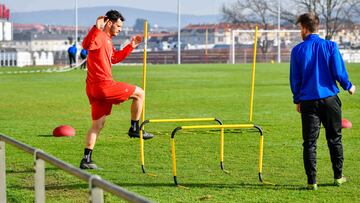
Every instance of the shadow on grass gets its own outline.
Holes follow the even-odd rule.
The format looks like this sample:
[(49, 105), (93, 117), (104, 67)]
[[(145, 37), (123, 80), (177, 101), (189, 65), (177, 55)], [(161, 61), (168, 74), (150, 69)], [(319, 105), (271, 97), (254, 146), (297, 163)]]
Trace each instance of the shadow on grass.
[[(240, 183), (232, 184), (212, 183), (180, 183), (180, 188), (182, 186), (189, 189), (194, 188), (220, 188), (237, 189), (235, 188), (259, 189), (264, 190), (262, 189), (279, 190), (303, 190), (307, 189), (303, 186), (295, 185), (274, 185), (258, 183)], [(149, 187), (172, 187), (176, 188), (176, 187), (174, 183), (123, 183), (117, 182), (116, 184), (120, 186), (127, 187), (136, 187), (140, 186)]]
[[(9, 169), (11, 170), (6, 170), (6, 173), (13, 174), (20, 174), (31, 173), (35, 173), (35, 170), (32, 168), (26, 168), (28, 169), (19, 170)], [(60, 169), (56, 168), (46, 168), (45, 171), (60, 171)]]
[[(280, 190), (299, 191), (307, 191), (305, 185), (280, 184), (273, 185), (267, 184), (261, 184), (263, 183), (255, 184), (244, 183), (234, 184), (206, 184), (190, 183), (186, 183), (184, 184), (180, 184), (180, 185), (191, 188), (196, 188), (196, 187), (200, 188), (204, 188), (208, 187), (209, 188), (213, 187), (218, 188), (230, 188), (234, 189), (239, 188), (251, 189), (270, 190), (275, 190), (282, 191)], [(328, 183), (324, 184), (319, 184), (319, 187), (335, 187), (334, 184)]]
[(290, 85), (287, 83), (272, 82), (270, 83), (260, 83), (255, 85), (258, 86), (286, 86), (286, 87)]
[(89, 187), (89, 185), (85, 183), (79, 183), (77, 184), (58, 185), (48, 185), (46, 186), (46, 190), (60, 190), (67, 189), (65, 190), (70, 189), (88, 189)]
[(53, 135), (38, 135), (38, 137), (53, 137)]
[[(45, 188), (46, 186), (45, 190), (50, 190), (48, 191), (55, 190), (67, 190), (84, 189), (88, 189), (89, 187), (89, 185), (85, 183), (81, 184), (75, 184), (57, 185), (46, 185)], [(29, 187), (29, 186), (16, 185), (13, 185), (8, 187), (8, 188), (15, 189), (22, 189), (33, 190), (34, 188), (33, 186)]]
[[(175, 184), (171, 183), (125, 183), (117, 182), (113, 184), (115, 184), (121, 187), (167, 187), (183, 189), (209, 188), (207, 189), (215, 188), (219, 189), (223, 188), (232, 189), (246, 189), (269, 190), (287, 190), (306, 191), (305, 186), (301, 185), (302, 186), (296, 185), (267, 185), (259, 183), (259, 184), (244, 183), (232, 184), (205, 183), (190, 183), (180, 184), (178, 188)], [(74, 184), (70, 184), (56, 185), (52, 184), (50, 185), (46, 185), (46, 190), (69, 190), (84, 189), (88, 189), (89, 185), (86, 183), (78, 183)], [(24, 189), (33, 190), (33, 187), (26, 186), (20, 185), (13, 185), (7, 188), (18, 189)], [(324, 187), (335, 187), (333, 184), (328, 183), (324, 184), (320, 184), (319, 186)]]
[(6, 170), (6, 174), (16, 174), (29, 173), (33, 173), (35, 172), (34, 169), (28, 168), (29, 169), (19, 170), (15, 170), (9, 169), (11, 170)]
[(319, 187), (338, 187), (333, 184), (335, 183), (325, 183), (323, 184), (318, 184)]
[[(229, 184), (219, 183), (181, 183), (180, 181), (180, 188), (182, 186), (188, 189), (195, 188), (223, 188), (234, 189), (238, 188), (249, 189), (258, 189), (262, 190), (266, 189), (271, 190), (291, 190), (300, 191), (304, 190), (305, 192), (306, 188), (305, 185), (285, 184), (274, 184), (252, 183), (237, 183), (233, 184), (233, 183)], [(126, 183), (116, 182), (117, 185), (124, 187), (142, 187), (140, 186), (147, 187), (172, 187), (176, 188), (175, 184), (173, 183)], [(323, 184), (319, 184), (319, 187), (334, 187), (334, 185), (330, 183), (327, 183)]]

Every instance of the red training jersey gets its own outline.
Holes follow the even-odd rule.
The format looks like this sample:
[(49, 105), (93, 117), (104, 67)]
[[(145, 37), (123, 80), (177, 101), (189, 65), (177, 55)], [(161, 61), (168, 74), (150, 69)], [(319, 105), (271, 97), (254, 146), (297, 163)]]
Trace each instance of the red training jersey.
[(93, 26), (86, 37), (84, 39), (82, 45), (84, 49), (88, 50), (87, 67), (88, 68), (87, 75), (86, 84), (92, 84), (105, 81), (112, 81), (112, 70), (111, 72), (112, 64), (118, 63), (123, 60), (132, 52), (133, 48), (130, 44), (126, 46), (123, 50), (117, 51), (113, 46), (111, 37), (101, 30)]

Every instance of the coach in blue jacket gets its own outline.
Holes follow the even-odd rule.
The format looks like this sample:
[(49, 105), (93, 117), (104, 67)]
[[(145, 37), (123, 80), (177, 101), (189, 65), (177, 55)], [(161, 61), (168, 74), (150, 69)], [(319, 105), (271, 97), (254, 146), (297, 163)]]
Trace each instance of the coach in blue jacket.
[(330, 153), (333, 171), (334, 171), (334, 185), (340, 185), (347, 180), (342, 174), (343, 164), (343, 152), (341, 127), (341, 102), (338, 96), (339, 90), (336, 83), (337, 80), (341, 87), (346, 90), (351, 94), (355, 94), (355, 87), (349, 80), (345, 65), (341, 55), (335, 42), (330, 41), (320, 38), (318, 34), (314, 34), (318, 31), (319, 21), (319, 17), (312, 13), (306, 13), (298, 17), (297, 22), (301, 28), (301, 35), (303, 42), (299, 44), (292, 49), (290, 67), (290, 80), (291, 90), (293, 94), (293, 101), (296, 105), (297, 112), (301, 113), (303, 141), (303, 156), (305, 169), (308, 180), (307, 190), (317, 190), (316, 177), (316, 143), (319, 136), (321, 122), (326, 130), (326, 137)]

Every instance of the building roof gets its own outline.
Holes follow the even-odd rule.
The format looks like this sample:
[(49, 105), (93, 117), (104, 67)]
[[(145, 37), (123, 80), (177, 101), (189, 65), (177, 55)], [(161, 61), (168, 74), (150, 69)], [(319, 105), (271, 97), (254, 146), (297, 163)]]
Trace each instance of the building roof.
[[(75, 32), (75, 26), (66, 26), (52, 25), (34, 24), (19, 24), (15, 23), (13, 26), (14, 30), (17, 31), (33, 31), (42, 32), (46, 31), (55, 32)], [(89, 27), (80, 27), (79, 25), (78, 30), (78, 32), (87, 32), (89, 29)]]
[(177, 36), (177, 33), (173, 32), (161, 32), (159, 33), (149, 33), (149, 36), (152, 38), (157, 38), (172, 37)]
[(26, 32), (22, 32), (20, 33), (14, 33), (13, 40), (16, 41), (27, 41), (46, 40), (68, 40), (69, 37), (71, 37), (71, 35), (59, 33), (40, 33)]
[[(222, 30), (226, 31), (235, 30), (253, 30), (257, 24), (255, 23), (247, 22), (249, 23), (239, 23), (235, 24), (229, 23), (209, 24), (190, 24), (182, 29), (182, 31), (190, 31), (205, 32), (207, 28), (208, 32), (212, 32)], [(268, 23), (267, 28), (268, 29), (277, 29), (277, 25), (269, 25)], [(265, 26), (261, 24), (258, 24), (258, 28), (260, 29), (264, 29)]]
[(14, 22), (13, 27), (14, 30), (22, 32), (23, 31), (32, 31), (43, 32), (45, 30), (45, 26), (41, 24), (19, 24), (15, 23)]
[(5, 52), (6, 53), (13, 52), (17, 52), (22, 51), (15, 48), (7, 47), (4, 48), (0, 48), (0, 53)]

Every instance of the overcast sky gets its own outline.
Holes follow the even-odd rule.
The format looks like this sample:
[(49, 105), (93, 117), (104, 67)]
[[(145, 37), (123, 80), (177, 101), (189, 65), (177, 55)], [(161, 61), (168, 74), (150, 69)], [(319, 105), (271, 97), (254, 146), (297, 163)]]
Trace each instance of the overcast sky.
[[(177, 12), (177, 4), (178, 0), (78, 0), (78, 6), (81, 7), (108, 6), (115, 5), (115, 6), (130, 7), (148, 10), (160, 11)], [(33, 11), (53, 9), (67, 9), (75, 7), (75, 0), (0, 0), (0, 4), (5, 4), (12, 12)], [(181, 12), (184, 14), (194, 14), (198, 15), (217, 14), (219, 13), (221, 5), (225, 3), (229, 4), (230, 3), (236, 2), (236, 0), (180, 0), (181, 4)]]

